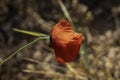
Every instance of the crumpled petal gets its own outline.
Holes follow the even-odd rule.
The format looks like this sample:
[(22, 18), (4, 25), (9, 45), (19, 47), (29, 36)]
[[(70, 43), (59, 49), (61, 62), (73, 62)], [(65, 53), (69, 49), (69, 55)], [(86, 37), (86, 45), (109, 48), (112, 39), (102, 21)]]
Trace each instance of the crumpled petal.
[(73, 31), (69, 23), (64, 19), (63, 19), (55, 25), (52, 29), (51, 34), (51, 39), (52, 45), (54, 49), (56, 57), (57, 62), (62, 63), (73, 61), (77, 56), (79, 52), (80, 47), (82, 42), (82, 35), (81, 33), (77, 33)]

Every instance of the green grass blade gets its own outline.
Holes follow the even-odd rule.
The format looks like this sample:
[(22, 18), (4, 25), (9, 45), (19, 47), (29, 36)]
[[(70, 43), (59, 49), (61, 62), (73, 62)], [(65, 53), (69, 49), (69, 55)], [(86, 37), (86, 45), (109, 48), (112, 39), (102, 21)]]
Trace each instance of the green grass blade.
[(45, 34), (40, 33), (29, 31), (23, 30), (14, 28), (13, 30), (17, 32), (20, 32), (21, 33), (30, 35), (38, 37), (43, 36), (48, 36)]
[(80, 52), (78, 53), (80, 53), (84, 64), (86, 69), (89, 69), (89, 64), (88, 60), (87, 55), (84, 48), (84, 44), (82, 44), (80, 50)]
[(29, 43), (20, 48), (13, 53), (5, 59), (4, 60), (0, 62), (0, 66), (5, 63), (5, 62), (9, 60), (22, 50), (25, 48), (29, 47), (30, 46), (36, 42), (42, 39), (49, 39), (49, 36), (45, 36), (47, 37), (41, 37), (37, 38)]
[(73, 24), (72, 19), (67, 9), (62, 1), (63, 0), (57, 0), (65, 16), (71, 24), (73, 29), (74, 29), (74, 25)]

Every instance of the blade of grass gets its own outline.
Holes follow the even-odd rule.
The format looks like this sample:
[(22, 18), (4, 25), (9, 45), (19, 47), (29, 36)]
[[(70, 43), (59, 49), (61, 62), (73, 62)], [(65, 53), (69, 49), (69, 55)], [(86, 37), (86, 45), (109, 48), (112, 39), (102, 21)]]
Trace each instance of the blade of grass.
[(63, 0), (57, 0), (65, 16), (71, 24), (73, 29), (74, 29), (74, 27), (72, 19), (67, 9), (62, 1)]
[(30, 46), (36, 42), (42, 39), (49, 39), (49, 36), (45, 36), (47, 37), (41, 37), (37, 38), (34, 40), (23, 46), (17, 50), (9, 56), (2, 61), (0, 62), (0, 66), (5, 63), (5, 62), (9, 60), (22, 50), (25, 48), (28, 48), (26, 47)]
[(87, 55), (84, 49), (84, 44), (82, 44), (80, 49), (80, 53), (84, 64), (86, 69), (89, 69), (89, 65)]
[(23, 30), (14, 28), (13, 30), (17, 32), (20, 32), (21, 33), (30, 35), (38, 37), (43, 36), (48, 36), (45, 34), (40, 33), (29, 31)]
[(85, 71), (87, 74), (88, 75), (87, 80), (92, 79), (92, 78), (89, 71), (90, 66), (89, 63), (88, 59), (84, 46), (84, 44), (82, 44), (79, 54), (80, 52), (83, 63), (85, 67)]

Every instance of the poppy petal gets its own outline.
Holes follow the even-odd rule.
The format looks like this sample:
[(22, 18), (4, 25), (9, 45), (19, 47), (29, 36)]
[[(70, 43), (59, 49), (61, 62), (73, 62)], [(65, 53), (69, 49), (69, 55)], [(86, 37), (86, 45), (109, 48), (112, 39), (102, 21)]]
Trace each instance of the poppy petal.
[(73, 61), (77, 56), (79, 52), (80, 46), (82, 42), (82, 34), (80, 33), (75, 33), (72, 29), (70, 25), (66, 20), (62, 19), (61, 21), (52, 28), (51, 35), (51, 40), (53, 48), (54, 48), (57, 62), (62, 63)]

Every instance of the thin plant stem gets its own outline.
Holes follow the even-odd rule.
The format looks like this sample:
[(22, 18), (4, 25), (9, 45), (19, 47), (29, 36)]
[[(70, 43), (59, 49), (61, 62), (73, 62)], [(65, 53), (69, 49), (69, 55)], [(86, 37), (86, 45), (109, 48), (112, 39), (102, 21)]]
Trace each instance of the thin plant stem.
[(13, 30), (17, 32), (19, 32), (25, 34), (34, 36), (38, 37), (43, 36), (48, 36), (45, 34), (39, 33), (30, 31), (19, 29), (14, 28)]
[(84, 43), (83, 43), (80, 50), (81, 57), (85, 67), (85, 70), (88, 76), (88, 79), (87, 80), (91, 79), (90, 73), (89, 70), (90, 67), (87, 55), (84, 48)]
[(41, 37), (37, 38), (29, 43), (23, 46), (17, 50), (5, 59), (1, 62), (0, 61), (0, 66), (5, 63), (5, 62), (9, 60), (22, 50), (25, 48), (28, 48), (26, 47), (30, 46), (36, 42), (42, 39), (49, 39), (49, 36), (45, 36), (47, 37)]
[(81, 56), (86, 69), (89, 69), (89, 64), (88, 60), (87, 55), (84, 49), (84, 44), (82, 44), (80, 51)]
[(74, 25), (71, 17), (66, 7), (62, 1), (63, 0), (57, 0), (57, 1), (59, 4), (63, 12), (65, 17), (66, 17), (71, 24), (71, 25), (74, 30)]

